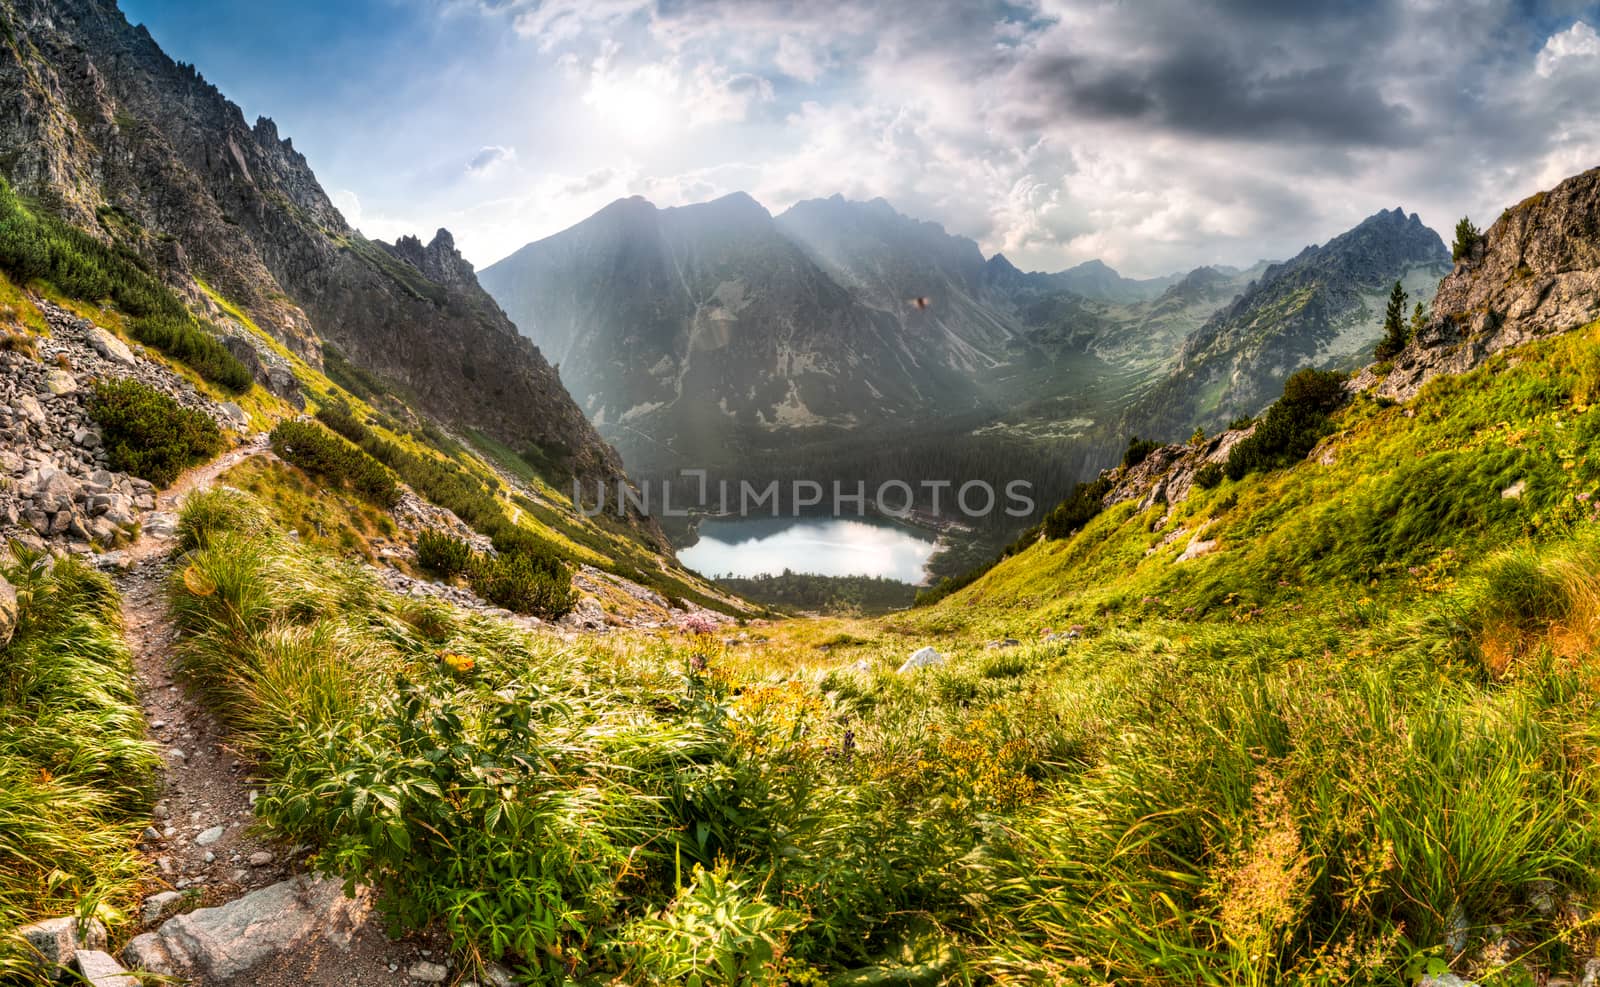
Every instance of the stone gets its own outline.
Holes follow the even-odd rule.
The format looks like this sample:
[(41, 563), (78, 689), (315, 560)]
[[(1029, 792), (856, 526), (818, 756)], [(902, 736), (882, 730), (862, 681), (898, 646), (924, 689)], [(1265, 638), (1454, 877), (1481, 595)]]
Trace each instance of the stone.
[(237, 404), (233, 402), (225, 402), (218, 405), (218, 409), (227, 420), (229, 424), (237, 430), (244, 431), (249, 429), (249, 419), (247, 413)]
[(188, 972), (210, 981), (239, 978), (274, 958), (315, 943), (325, 943), (342, 950), (348, 949), (354, 935), (373, 915), (368, 893), (361, 890), (354, 899), (344, 896), (342, 882), (301, 876), (258, 890), (218, 907), (202, 908), (167, 920), (153, 936), (136, 939), (142, 967), (152, 959), (166, 963), (173, 973)]
[(1591, 958), (1586, 962), (1580, 983), (1580, 987), (1600, 987), (1600, 958)]
[(106, 359), (129, 366), (137, 365), (137, 359), (129, 347), (113, 334), (100, 327), (92, 327), (88, 332), (88, 342), (100, 356)]
[(1021, 644), (1019, 640), (1012, 638), (1005, 638), (1007, 639), (993, 640), (986, 643), (986, 650), (1003, 650), (1017, 647)]
[(226, 832), (226, 827), (221, 825), (208, 828), (195, 837), (195, 842), (197, 846), (209, 846), (216, 843), (223, 838)]
[(1500, 492), (1501, 499), (1521, 499), (1527, 490), (1527, 483), (1526, 479), (1520, 479)]
[(250, 855), (248, 862), (251, 867), (259, 868), (268, 866), (273, 863), (274, 857), (272, 853), (267, 851), (259, 851)]
[(45, 970), (70, 965), (79, 950), (91, 950), (104, 949), (107, 943), (107, 930), (98, 920), (92, 919), (80, 929), (78, 920), (73, 917), (59, 917), (17, 928), (15, 935), (26, 943), (36, 957), (36, 965)]
[(1425, 977), (1419, 982), (1418, 987), (1478, 987), (1477, 983), (1465, 979), (1452, 973), (1444, 973)]
[(80, 977), (92, 987), (140, 987), (139, 979), (131, 975), (110, 955), (98, 950), (80, 951), (76, 956), (76, 964)]
[(141, 918), (146, 925), (153, 925), (161, 918), (164, 913), (184, 897), (181, 893), (174, 891), (164, 891), (150, 896), (143, 901), (141, 908)]
[(164, 976), (175, 976), (179, 969), (157, 933), (146, 933), (132, 939), (123, 949), (120, 955), (121, 961), (130, 969), (142, 972)]
[(31, 395), (22, 395), (17, 398), (14, 405), (15, 409), (26, 419), (36, 425), (44, 425), (47, 420), (45, 412), (37, 399)]
[(449, 969), (441, 964), (428, 961), (419, 961), (408, 968), (407, 975), (412, 979), (430, 983), (443, 983), (449, 978)]
[(920, 649), (911, 654), (898, 670), (899, 675), (923, 668), (940, 666), (945, 664), (946, 658), (932, 647), (928, 646)]
[(47, 372), (45, 379), (45, 387), (52, 395), (61, 396), (75, 393), (78, 388), (78, 383), (75, 377), (68, 371), (58, 368), (53, 368)]
[(9, 643), (15, 631), (19, 615), (17, 597), (15, 589), (4, 577), (0, 575), (0, 648)]

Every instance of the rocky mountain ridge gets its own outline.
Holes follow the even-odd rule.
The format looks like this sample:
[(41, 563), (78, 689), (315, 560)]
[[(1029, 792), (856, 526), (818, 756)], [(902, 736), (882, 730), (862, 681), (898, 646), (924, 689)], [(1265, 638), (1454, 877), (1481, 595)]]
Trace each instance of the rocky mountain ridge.
[(444, 231), (426, 246), (411, 237), (391, 246), (367, 239), (348, 226), (317, 181), (305, 159), (266, 117), (248, 126), (240, 110), (192, 67), (171, 61), (143, 28), (130, 25), (113, 0), (6, 0), (0, 7), (10, 43), (0, 50), (0, 81), (14, 110), (0, 129), (0, 162), (15, 188), (93, 234), (137, 253), (196, 306), (225, 320), (212, 293), (241, 308), (258, 325), (314, 366), (320, 366), (324, 342), (391, 384), (422, 410), (520, 449), (537, 447), (581, 477), (610, 481), (621, 476), (620, 460), (598, 437), (535, 346), (521, 336), (486, 294)]
[(1350, 371), (1366, 363), (1381, 333), (1384, 299), (1397, 279), (1415, 299), (1430, 297), (1437, 279), (1448, 270), (1448, 255), (1440, 238), (1416, 216), (1397, 209), (1376, 213), (1351, 230), (1319, 246), (1309, 246), (1290, 261), (1267, 266), (1246, 290), (1185, 340), (1173, 371), (1123, 415), (1124, 431), (1175, 440), (1197, 425), (1216, 430), (1235, 418), (1253, 416), (1274, 398), (1284, 379), (1303, 366)]
[[(1443, 278), (1431, 302), (1429, 320), (1393, 362), (1369, 364), (1353, 375), (1346, 388), (1353, 394), (1368, 393), (1382, 400), (1408, 402), (1435, 377), (1468, 373), (1500, 351), (1582, 328), (1600, 320), (1600, 167), (1571, 177), (1505, 211)], [(1108, 506), (1133, 499), (1145, 510), (1157, 503), (1179, 504), (1186, 500), (1201, 468), (1225, 465), (1234, 446), (1254, 433), (1254, 425), (1225, 430), (1198, 444), (1174, 444), (1158, 447), (1134, 467), (1118, 467), (1101, 474), (1113, 484), (1103, 501)], [(1336, 455), (1337, 438), (1321, 443), (1308, 458), (1328, 462)]]

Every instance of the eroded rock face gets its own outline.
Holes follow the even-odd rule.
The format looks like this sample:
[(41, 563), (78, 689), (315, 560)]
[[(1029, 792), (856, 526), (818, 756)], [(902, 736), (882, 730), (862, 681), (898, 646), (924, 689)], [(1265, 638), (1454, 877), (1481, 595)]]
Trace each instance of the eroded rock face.
[(1381, 382), (1371, 370), (1358, 380), (1358, 386), (1375, 387), (1378, 395), (1408, 401), (1432, 377), (1470, 371), (1491, 354), (1543, 337), (1573, 330), (1600, 318), (1600, 167), (1568, 179), (1506, 211), (1485, 233), (1478, 246), (1442, 281), (1428, 322), (1412, 343), (1396, 358), (1392, 371)]
[(132, 534), (142, 513), (155, 507), (155, 490), (148, 482), (111, 469), (100, 431), (89, 410), (95, 379), (131, 378), (163, 392), (182, 405), (202, 411), (225, 428), (231, 420), (221, 407), (197, 392), (187, 381), (157, 362), (138, 355), (108, 330), (43, 300), (37, 303), (50, 328), (50, 338), (37, 340), (38, 358), (22, 352), (0, 352), (0, 479), (0, 538), (15, 538), (36, 549), (50, 547), (87, 552), (94, 546), (113, 548)]
[[(565, 391), (556, 372), (483, 291), (446, 231), (425, 245), (411, 237), (392, 246), (364, 238), (335, 209), (306, 160), (268, 118), (248, 124), (242, 112), (195, 68), (170, 60), (144, 28), (131, 25), (113, 0), (16, 0), (7, 20), (14, 43), (0, 49), (0, 82), (11, 110), (0, 122), (0, 171), (20, 192), (58, 203), (64, 215), (86, 229), (100, 230), (96, 210), (106, 204), (132, 220), (119, 236), (202, 312), (214, 305), (200, 281), (242, 308), (258, 326), (314, 366), (321, 367), (326, 339), (354, 363), (404, 387), (421, 411), (486, 432), (518, 450), (536, 446), (586, 480), (613, 482), (623, 476), (620, 459), (600, 438)], [(293, 397), (292, 373), (263, 355), (255, 364), (268, 387)], [(652, 521), (639, 527), (660, 539)]]
[(169, 919), (157, 931), (134, 938), (124, 950), (121, 960), (131, 968), (176, 976), (194, 975), (224, 981), (242, 976), (282, 954), (316, 941), (341, 949), (348, 948), (354, 935), (371, 918), (372, 907), (365, 892), (347, 899), (340, 882), (301, 876), (261, 889), (218, 907), (200, 909)]

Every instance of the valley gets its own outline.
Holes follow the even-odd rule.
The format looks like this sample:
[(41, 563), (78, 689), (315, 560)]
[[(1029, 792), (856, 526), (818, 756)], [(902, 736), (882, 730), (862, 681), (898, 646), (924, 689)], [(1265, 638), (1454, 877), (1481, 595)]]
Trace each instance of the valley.
[[(0, 590), (0, 982), (27, 985), (701, 987), (907, 987), (1197, 984), (1593, 987), (1600, 971), (1600, 167), (1573, 173), (1445, 241), (1415, 213), (1390, 207), (1280, 262), (1220, 263), (1273, 239), (1232, 237), (1255, 213), (1223, 195), (1183, 233), (1141, 226), (1151, 256), (1216, 262), (1135, 278), (1094, 259), (1029, 273), (1011, 263), (1051, 228), (1117, 246), (1119, 231), (1093, 211), (1041, 211), (1016, 251), (982, 248), (963, 209), (928, 222), (874, 196), (795, 191), (776, 212), (699, 174), (664, 206), (633, 193), (476, 271), (467, 234), (367, 236), (389, 217), (323, 180), (270, 118), (256, 120), (111, 0), (0, 0)], [(662, 4), (644, 12), (517, 8), (498, 42), (472, 36), (473, 70), (537, 50), (557, 78), (630, 86), (621, 43), (588, 60), (554, 53), (605, 16), (606, 31), (688, 55), (704, 27)], [(458, 174), (362, 148), (364, 166), (461, 196), (451, 224), (493, 209), (518, 241), (527, 212), (488, 191), (528, 163), (494, 144)], [(751, 114), (834, 70), (789, 47), (784, 82), (698, 73), (697, 140), (713, 143), (743, 92)], [(1158, 112), (1119, 75), (1078, 93), (1077, 115)], [(304, 35), (320, 113), (344, 97), (317, 38)], [(428, 20), (427, 52), (499, 10), (471, 7)], [(918, 151), (932, 188), (955, 152), (944, 143)], [(1587, 50), (1575, 41), (1540, 53), (1537, 79)], [(1036, 27), (999, 20), (985, 59)], [(695, 96), (647, 73), (660, 108)], [(1275, 225), (1301, 215), (1293, 198), (1266, 199)], [(643, 156), (648, 114), (633, 113), (628, 148)], [(1040, 191), (1013, 181), (1005, 210)], [(242, 62), (229, 82), (259, 98)]]

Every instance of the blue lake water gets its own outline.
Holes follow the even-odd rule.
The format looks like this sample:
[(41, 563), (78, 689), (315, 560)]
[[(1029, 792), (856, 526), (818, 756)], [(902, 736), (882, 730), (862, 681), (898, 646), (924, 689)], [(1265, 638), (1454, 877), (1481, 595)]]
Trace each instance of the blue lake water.
[(682, 564), (705, 575), (745, 577), (779, 574), (786, 569), (796, 572), (831, 576), (860, 575), (890, 578), (914, 584), (923, 582), (925, 565), (935, 549), (934, 537), (926, 532), (879, 519), (797, 518), (744, 518), (736, 519), (710, 519), (700, 522), (698, 543), (677, 553)]

